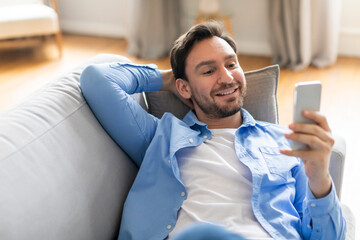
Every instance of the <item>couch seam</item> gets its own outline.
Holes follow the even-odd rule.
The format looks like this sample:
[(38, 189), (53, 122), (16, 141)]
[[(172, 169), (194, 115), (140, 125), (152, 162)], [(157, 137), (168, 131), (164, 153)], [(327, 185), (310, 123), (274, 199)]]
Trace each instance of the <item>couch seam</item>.
[(80, 104), (80, 106), (75, 109), (67, 115), (67, 116), (57, 123), (53, 125), (49, 128), (43, 132), (39, 134), (34, 138), (30, 140), (30, 141), (26, 143), (22, 146), (18, 148), (17, 149), (17, 150), (12, 152), (6, 156), (2, 159), (0, 159), (2, 161), (7, 159), (13, 155), (17, 152), (18, 152), (22, 151), (25, 147), (37, 140), (48, 132), (55, 128), (55, 127), (59, 125), (66, 120), (81, 108), (86, 104), (86, 101), (82, 100), (84, 101)]

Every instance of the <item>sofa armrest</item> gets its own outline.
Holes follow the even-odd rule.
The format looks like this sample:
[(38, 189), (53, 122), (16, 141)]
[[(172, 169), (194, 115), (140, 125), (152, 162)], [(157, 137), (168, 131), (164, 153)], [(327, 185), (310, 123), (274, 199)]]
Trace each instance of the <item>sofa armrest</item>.
[(330, 174), (332, 178), (335, 185), (336, 190), (338, 198), (340, 199), (343, 180), (344, 166), (345, 162), (346, 150), (346, 145), (345, 141), (342, 137), (338, 135), (334, 135), (335, 143), (333, 147), (330, 162)]

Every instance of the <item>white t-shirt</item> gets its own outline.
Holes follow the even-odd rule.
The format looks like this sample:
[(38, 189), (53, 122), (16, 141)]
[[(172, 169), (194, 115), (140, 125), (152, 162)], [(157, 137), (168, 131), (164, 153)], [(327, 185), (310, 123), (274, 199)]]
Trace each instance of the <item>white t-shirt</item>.
[(251, 204), (252, 188), (252, 178), (250, 170), (237, 158), (234, 146), (235, 133), (236, 129), (211, 129), (213, 136), (197, 147), (187, 148), (180, 150), (177, 154), (178, 163), (182, 180), (187, 190), (188, 195), (181, 208), (178, 215), (178, 219), (174, 229), (170, 234), (170, 237), (181, 231), (185, 227), (193, 223), (200, 222), (214, 223), (223, 226), (232, 232), (240, 234), (248, 239), (264, 240), (272, 239), (270, 235), (266, 232), (256, 219), (253, 213)]

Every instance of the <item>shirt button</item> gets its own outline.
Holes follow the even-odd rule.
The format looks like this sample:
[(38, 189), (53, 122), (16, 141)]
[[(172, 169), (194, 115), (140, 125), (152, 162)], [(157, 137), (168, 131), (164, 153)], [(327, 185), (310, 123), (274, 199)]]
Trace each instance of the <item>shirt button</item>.
[(310, 206), (312, 207), (316, 207), (316, 204), (315, 203), (311, 203)]
[(169, 230), (173, 227), (170, 225), (168, 225), (167, 228)]
[(206, 135), (204, 135), (203, 138), (206, 139), (209, 137)]
[(169, 162), (169, 165), (171, 165), (171, 159), (167, 162)]
[(194, 140), (191, 138), (189, 140), (190, 143), (193, 143)]
[(186, 195), (185, 192), (182, 192), (181, 195), (183, 197)]

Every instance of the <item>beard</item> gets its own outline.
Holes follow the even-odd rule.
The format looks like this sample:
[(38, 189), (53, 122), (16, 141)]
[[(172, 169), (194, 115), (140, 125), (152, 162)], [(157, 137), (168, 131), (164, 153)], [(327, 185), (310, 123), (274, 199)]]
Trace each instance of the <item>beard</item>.
[(197, 104), (202, 111), (210, 118), (216, 119), (228, 117), (233, 115), (239, 112), (243, 105), (243, 100), (246, 94), (246, 87), (239, 85), (237, 90), (240, 94), (240, 96), (235, 96), (226, 100), (227, 104), (223, 104), (221, 105), (217, 103), (215, 99), (216, 97), (215, 92), (232, 88), (236, 86), (236, 84), (224, 84), (215, 90), (211, 91), (210, 96), (206, 96), (198, 94), (195, 91), (192, 97), (192, 101)]

